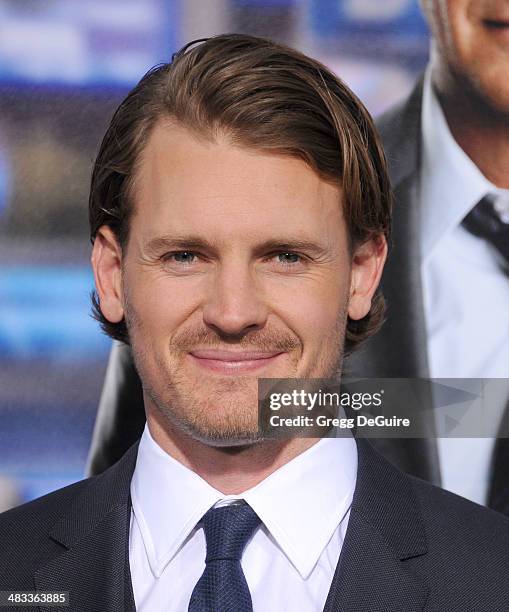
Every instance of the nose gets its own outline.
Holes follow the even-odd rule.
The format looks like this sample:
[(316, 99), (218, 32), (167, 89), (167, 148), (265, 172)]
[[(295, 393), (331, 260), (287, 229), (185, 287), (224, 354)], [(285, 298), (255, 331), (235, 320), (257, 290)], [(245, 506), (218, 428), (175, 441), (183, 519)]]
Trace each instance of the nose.
[(248, 266), (236, 261), (223, 266), (217, 271), (203, 309), (203, 318), (205, 324), (221, 335), (243, 335), (250, 331), (261, 328), (265, 325), (268, 313), (267, 306), (263, 298), (262, 291)]

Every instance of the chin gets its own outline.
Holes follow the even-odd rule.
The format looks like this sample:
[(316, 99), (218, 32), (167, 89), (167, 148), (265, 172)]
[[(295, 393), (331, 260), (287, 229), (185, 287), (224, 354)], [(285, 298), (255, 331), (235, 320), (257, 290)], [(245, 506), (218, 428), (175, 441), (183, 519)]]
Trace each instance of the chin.
[(208, 397), (202, 397), (188, 393), (161, 401), (161, 397), (157, 398), (153, 397), (160, 412), (173, 429), (179, 430), (189, 437), (206, 445), (220, 447), (237, 447), (254, 443), (260, 440), (258, 416), (258, 400), (253, 398), (253, 393), (220, 393), (215, 395), (212, 390)]
[(198, 427), (191, 423), (181, 423), (182, 428), (185, 433), (193, 439), (205, 445), (225, 449), (230, 448), (240, 450), (246, 446), (250, 446), (263, 440), (263, 436), (257, 427), (249, 427), (242, 425), (226, 427), (223, 423), (205, 423), (201, 422)]
[(247, 433), (234, 437), (221, 437), (219, 434), (218, 437), (203, 436), (195, 439), (205, 445), (224, 450), (230, 450), (233, 452), (239, 452), (245, 449), (261, 442), (264, 440), (263, 436), (257, 432), (247, 434)]
[(497, 110), (509, 120), (509, 92), (508, 88), (503, 90), (494, 91), (494, 95), (490, 99), (492, 106)]

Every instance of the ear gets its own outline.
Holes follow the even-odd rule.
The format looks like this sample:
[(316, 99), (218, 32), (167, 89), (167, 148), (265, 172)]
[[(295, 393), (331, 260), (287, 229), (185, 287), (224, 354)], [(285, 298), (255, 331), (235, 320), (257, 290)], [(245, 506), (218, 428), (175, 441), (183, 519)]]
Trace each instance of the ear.
[(100, 309), (105, 318), (112, 323), (119, 323), (124, 317), (122, 283), (121, 267), (122, 257), (121, 249), (115, 236), (110, 227), (104, 225), (99, 228), (94, 242), (91, 259), (97, 293), (99, 297)]
[(379, 284), (385, 262), (387, 255), (387, 243), (384, 235), (378, 235), (362, 244), (357, 247), (354, 253), (352, 261), (350, 288), (350, 297), (348, 309), (348, 314), (351, 319), (358, 320), (363, 318), (369, 313), (373, 296)]

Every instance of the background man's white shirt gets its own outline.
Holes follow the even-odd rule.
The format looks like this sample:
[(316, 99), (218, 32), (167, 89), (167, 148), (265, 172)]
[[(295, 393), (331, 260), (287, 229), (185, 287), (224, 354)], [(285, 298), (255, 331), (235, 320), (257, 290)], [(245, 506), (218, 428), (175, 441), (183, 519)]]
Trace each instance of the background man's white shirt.
[(195, 525), (209, 508), (239, 499), (245, 499), (264, 522), (246, 546), (241, 563), (252, 596), (254, 612), (279, 612), (301, 610), (323, 610), (339, 558), (346, 531), (357, 474), (357, 448), (353, 438), (324, 438), (255, 486), (242, 494), (226, 496), (211, 486), (199, 476), (163, 451), (152, 438), (146, 425), (140, 442), (136, 466), (131, 483), (132, 507), (129, 548), (130, 568), (136, 607), (141, 612), (181, 612), (187, 609), (192, 590), (204, 570), (206, 547), (203, 529)]
[[(508, 193), (489, 182), (453, 138), (433, 88), (429, 69), (425, 77), (421, 131), (423, 144), (421, 174), (416, 189), (421, 219), (421, 239), (422, 273), (430, 375), (435, 378), (509, 378), (509, 279), (502, 270), (499, 253), (488, 242), (469, 233), (461, 224), (463, 219), (487, 193)], [(485, 503), (490, 477), (490, 464), (494, 442), (494, 438), (438, 438), (438, 448), (443, 487), (480, 503)], [(490, 406), (492, 413), (490, 420), (494, 436), (509, 395), (509, 384), (506, 394)]]

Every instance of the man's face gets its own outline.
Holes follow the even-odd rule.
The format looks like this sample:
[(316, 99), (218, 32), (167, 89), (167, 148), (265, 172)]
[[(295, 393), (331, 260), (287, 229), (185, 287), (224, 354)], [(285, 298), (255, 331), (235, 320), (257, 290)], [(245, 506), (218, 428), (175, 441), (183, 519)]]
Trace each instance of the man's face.
[[(331, 377), (340, 365), (347, 310), (355, 319), (366, 315), (386, 251), (367, 250), (352, 268), (341, 204), (341, 189), (320, 179), (304, 162), (290, 157), (239, 148), (220, 138), (215, 144), (197, 139), (183, 128), (160, 121), (155, 128), (142, 155), (135, 182), (134, 209), (127, 248), (123, 255), (121, 272), (113, 251), (122, 258), (108, 228), (103, 227), (94, 247), (93, 261), (103, 314), (114, 322), (126, 317), (135, 362), (144, 387), (147, 413), (157, 410), (173, 425), (207, 444), (232, 445), (257, 439), (257, 377)], [(376, 267), (368, 258), (371, 252), (381, 258)]]
[(509, 0), (423, 0), (423, 6), (435, 40), (439, 66), (465, 79), (495, 108), (505, 113), (509, 113)]

